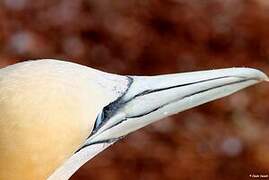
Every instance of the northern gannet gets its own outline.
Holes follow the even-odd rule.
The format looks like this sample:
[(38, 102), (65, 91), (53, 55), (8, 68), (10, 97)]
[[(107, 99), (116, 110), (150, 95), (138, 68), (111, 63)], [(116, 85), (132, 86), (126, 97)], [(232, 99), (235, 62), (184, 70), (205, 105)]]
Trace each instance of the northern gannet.
[(74, 63), (56, 60), (45, 59), (19, 63), (0, 69), (0, 180), (27, 180), (45, 179), (54, 180), (65, 180), (71, 177), (82, 165), (109, 146), (128, 134), (160, 119), (182, 111), (231, 94), (239, 90), (268, 79), (266, 75), (259, 70), (248, 68), (232, 68), (153, 76), (124, 76), (107, 73)]

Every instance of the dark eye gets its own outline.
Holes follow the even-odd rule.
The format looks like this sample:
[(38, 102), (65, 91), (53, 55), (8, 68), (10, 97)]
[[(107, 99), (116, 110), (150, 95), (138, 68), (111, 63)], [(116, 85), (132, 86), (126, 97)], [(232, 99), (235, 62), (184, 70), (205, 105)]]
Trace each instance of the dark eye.
[(92, 135), (102, 127), (100, 126), (103, 126), (106, 122), (107, 121), (113, 116), (120, 107), (124, 104), (121, 100), (121, 98), (120, 98), (115, 101), (109, 104), (103, 108), (103, 109), (98, 115), (95, 122), (94, 128), (91, 134)]
[(93, 132), (97, 130), (100, 126), (102, 123), (104, 119), (104, 112), (102, 109), (101, 114), (100, 112), (96, 119), (94, 127)]

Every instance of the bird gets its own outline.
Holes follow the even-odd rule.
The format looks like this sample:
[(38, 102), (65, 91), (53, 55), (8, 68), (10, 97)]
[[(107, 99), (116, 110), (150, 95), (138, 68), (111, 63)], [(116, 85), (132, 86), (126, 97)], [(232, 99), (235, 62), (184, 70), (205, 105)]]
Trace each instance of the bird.
[(67, 61), (51, 59), (41, 59), (21, 62), (0, 69), (0, 175), (0, 179), (25, 180), (39, 179), (58, 180), (65, 180), (70, 178), (82, 165), (107, 148), (130, 133), (166, 117), (197, 106), (229, 95), (249, 86), (268, 80), (266, 74), (259, 70), (250, 68), (230, 68), (149, 76), (116, 75)]

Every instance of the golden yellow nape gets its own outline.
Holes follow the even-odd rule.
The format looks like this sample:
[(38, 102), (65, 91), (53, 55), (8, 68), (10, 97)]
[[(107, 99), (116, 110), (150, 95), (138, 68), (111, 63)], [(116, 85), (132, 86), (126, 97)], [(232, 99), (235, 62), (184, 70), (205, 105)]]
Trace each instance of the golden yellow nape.
[[(82, 66), (67, 62), (48, 60), (42, 61), (33, 61), (16, 64), (0, 70), (0, 165), (0, 180), (37, 180), (46, 179), (58, 167), (76, 151), (89, 135), (93, 127), (97, 115), (105, 105), (109, 104), (116, 95), (107, 93), (102, 87), (102, 79), (98, 76), (101, 72)], [(110, 87), (113, 88), (113, 83)]]

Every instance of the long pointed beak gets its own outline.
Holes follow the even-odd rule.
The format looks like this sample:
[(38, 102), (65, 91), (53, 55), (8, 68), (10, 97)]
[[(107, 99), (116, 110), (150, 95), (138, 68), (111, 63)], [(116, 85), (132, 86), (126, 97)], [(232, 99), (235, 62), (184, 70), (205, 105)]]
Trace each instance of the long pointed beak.
[(208, 102), (231, 94), (244, 88), (265, 80), (268, 81), (268, 77), (262, 72), (258, 70), (249, 68), (231, 68), (227, 69), (223, 69), (174, 74), (147, 77), (135, 76), (130, 76), (133, 82), (128, 90), (121, 100), (119, 108), (114, 113), (89, 139), (89, 143), (96, 143), (110, 140), (114, 140), (158, 120), (171, 115), (188, 109)]
[(123, 96), (105, 107), (96, 120), (95, 126), (92, 133), (81, 147), (67, 162), (52, 175), (49, 179), (60, 179), (57, 177), (64, 177), (68, 178), (83, 164), (100, 152), (115, 142), (120, 138), (134, 131), (160, 119), (202, 104), (228, 95), (247, 87), (263, 81), (269, 81), (268, 77), (261, 71), (249, 68), (230, 68), (228, 69), (223, 69), (207, 71), (203, 71), (165, 75), (154, 76), (150, 77), (128, 76), (130, 81), (130, 86)]

